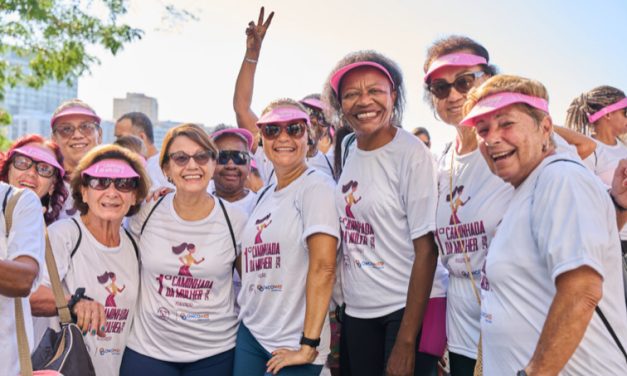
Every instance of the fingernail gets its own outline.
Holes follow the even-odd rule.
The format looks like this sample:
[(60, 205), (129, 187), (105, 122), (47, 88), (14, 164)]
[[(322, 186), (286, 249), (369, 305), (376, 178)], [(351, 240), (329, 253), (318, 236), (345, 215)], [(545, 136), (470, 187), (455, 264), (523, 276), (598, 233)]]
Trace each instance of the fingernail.
[(104, 333), (105, 329), (105, 327), (104, 324), (101, 328), (101, 332), (102, 330)]
[(94, 330), (96, 329), (92, 330), (91, 334), (94, 335), (96, 334), (96, 330)]
[(87, 332), (85, 331), (83, 331), (82, 335), (85, 336), (86, 336)]

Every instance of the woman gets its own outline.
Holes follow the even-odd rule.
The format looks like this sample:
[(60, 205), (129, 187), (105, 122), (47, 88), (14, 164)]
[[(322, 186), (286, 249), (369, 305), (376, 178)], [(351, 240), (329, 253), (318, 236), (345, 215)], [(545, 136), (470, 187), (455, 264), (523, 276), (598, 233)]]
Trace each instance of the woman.
[(28, 188), (34, 191), (40, 199), (44, 210), (45, 225), (49, 225), (58, 219), (68, 195), (64, 182), (63, 158), (59, 147), (54, 142), (45, 140), (40, 135), (31, 134), (16, 140), (6, 153), (6, 158), (0, 160), (0, 180), (19, 188)]
[(263, 375), (266, 371), (282, 375), (319, 375), (329, 352), (329, 326), (327, 315), (335, 273), (336, 250), (339, 237), (337, 219), (332, 201), (333, 185), (331, 178), (306, 165), (309, 131), (309, 117), (303, 106), (293, 100), (283, 99), (271, 103), (263, 112), (258, 124), (263, 140), (264, 151), (275, 169), (277, 182), (263, 188), (242, 234), (242, 289), (238, 299), (241, 323), (238, 332), (234, 376)]
[(487, 284), (483, 295), (481, 320), (484, 374), (495, 375), (572, 374), (624, 374), (626, 360), (601, 319), (594, 311), (597, 305), (623, 344), (627, 338), (627, 312), (624, 304), (620, 257), (615, 209), (605, 189), (582, 164), (566, 154), (556, 153), (551, 137), (552, 123), (548, 110), (548, 95), (543, 85), (536, 81), (514, 76), (494, 76), (469, 94), (463, 109), (465, 117), (460, 124), (475, 127), (481, 152), (492, 172), (514, 187), (514, 193), (490, 246), (485, 265)]
[[(129, 151), (113, 144), (94, 148), (83, 157), (77, 166), (70, 183), (75, 206), (81, 216), (57, 221), (49, 229), (49, 236), (60, 278), (69, 299), (68, 307), (76, 317), (76, 322), (86, 336), (85, 342), (98, 375), (117, 375), (135, 311), (139, 287), (137, 251), (133, 239), (121, 226), (123, 219), (137, 212), (149, 189), (149, 178), (144, 168), (141, 158)], [(56, 316), (56, 310), (54, 298), (48, 278), (31, 299), (33, 306), (41, 316)]]
[[(348, 154), (335, 191), (335, 202), (343, 236), (343, 254), (342, 287), (346, 308), (342, 321), (341, 348), (340, 352), (342, 372), (357, 375), (405, 374), (435, 375), (438, 357), (418, 351), (421, 338), (420, 330), (433, 282), (437, 259), (433, 237), (435, 213), (436, 182), (431, 155), (421, 141), (400, 127), (404, 102), (404, 90), (401, 71), (394, 62), (375, 52), (357, 52), (347, 56), (338, 63), (324, 89), (323, 96), (337, 114), (355, 130), (356, 145)], [(344, 187), (354, 187), (343, 194)], [(440, 286), (435, 286), (434, 293), (438, 293)]]
[(233, 265), (236, 255), (236, 240), (246, 219), (244, 214), (236, 208), (229, 208), (228, 213), (219, 199), (206, 191), (215, 167), (218, 150), (202, 128), (193, 124), (183, 124), (169, 130), (164, 139), (160, 157), (160, 165), (166, 177), (177, 188), (174, 194), (168, 194), (158, 201), (143, 206), (139, 213), (129, 220), (129, 230), (137, 237), (141, 255), (141, 288), (135, 318), (121, 367), (120, 375), (154, 374), (159, 375), (231, 375), (237, 324), (233, 286)]

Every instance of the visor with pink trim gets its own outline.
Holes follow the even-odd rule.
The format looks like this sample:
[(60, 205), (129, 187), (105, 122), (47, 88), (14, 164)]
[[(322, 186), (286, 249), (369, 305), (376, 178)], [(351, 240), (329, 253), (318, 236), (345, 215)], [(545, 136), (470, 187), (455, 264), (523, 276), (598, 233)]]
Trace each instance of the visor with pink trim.
[(81, 115), (90, 117), (96, 120), (97, 123), (100, 124), (101, 120), (99, 116), (97, 116), (95, 112), (87, 108), (79, 106), (72, 106), (67, 108), (66, 108), (61, 111), (52, 117), (50, 122), (50, 126), (53, 127), (55, 122), (60, 118), (71, 115)]
[(595, 122), (605, 115), (615, 111), (620, 110), (624, 108), (627, 108), (627, 98), (623, 98), (623, 99), (611, 105), (605, 107), (593, 114), (588, 116), (589, 123), (593, 123)]
[(88, 168), (81, 172), (81, 176), (88, 175), (92, 177), (105, 178), (132, 178), (139, 177), (139, 175), (127, 162), (117, 159), (105, 159), (94, 164)]
[(349, 64), (341, 68), (334, 73), (333, 74), (330, 80), (330, 84), (336, 95), (339, 96), (339, 85), (344, 75), (350, 71), (360, 67), (368, 66), (376, 68), (384, 73), (390, 81), (392, 85), (392, 88), (394, 88), (394, 81), (391, 76), (388, 70), (383, 66), (375, 62), (369, 61), (360, 61), (355, 63)]
[(60, 171), (62, 178), (65, 174), (65, 171), (59, 163), (54, 156), (38, 147), (30, 145), (24, 145), (24, 146), (14, 149), (8, 154), (8, 158), (10, 158), (16, 153), (26, 156), (36, 161), (44, 162), (56, 168)]
[(326, 107), (322, 101), (318, 99), (314, 98), (308, 98), (300, 101), (300, 103), (319, 110), (323, 111)]
[(245, 139), (249, 150), (252, 150), (253, 142), (253, 136), (251, 132), (245, 129), (241, 128), (228, 128), (218, 131), (214, 132), (211, 136), (214, 141), (221, 136), (227, 134), (232, 134), (236, 135)]
[(257, 127), (266, 124), (275, 123), (286, 122), (294, 120), (304, 120), (310, 126), (310, 119), (308, 114), (299, 109), (292, 107), (278, 107), (269, 111), (263, 115), (257, 122)]
[(487, 64), (487, 60), (483, 57), (471, 54), (463, 53), (454, 53), (452, 54), (444, 55), (438, 58), (432, 62), (424, 78), (424, 82), (428, 82), (430, 76), (436, 71), (442, 68), (449, 66), (471, 66), (483, 64)]
[(465, 118), (461, 122), (460, 124), (466, 126), (474, 126), (477, 119), (483, 116), (487, 115), (512, 104), (520, 103), (524, 103), (549, 114), (548, 103), (545, 99), (518, 93), (506, 92), (502, 92), (487, 97), (479, 101), (475, 105)]

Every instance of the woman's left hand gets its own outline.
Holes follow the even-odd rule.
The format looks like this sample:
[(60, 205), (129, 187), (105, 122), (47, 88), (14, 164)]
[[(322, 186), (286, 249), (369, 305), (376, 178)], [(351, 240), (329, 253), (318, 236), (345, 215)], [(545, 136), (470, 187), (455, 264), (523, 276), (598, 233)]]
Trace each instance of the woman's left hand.
[(400, 344), (398, 341), (394, 346), (388, 359), (386, 370), (386, 376), (406, 376), (413, 375), (415, 363), (416, 344)]
[(284, 367), (289, 366), (309, 364), (313, 362), (318, 354), (318, 351), (314, 348), (303, 344), (300, 349), (296, 351), (284, 348), (278, 349), (273, 352), (272, 357), (267, 363), (267, 371), (275, 375)]

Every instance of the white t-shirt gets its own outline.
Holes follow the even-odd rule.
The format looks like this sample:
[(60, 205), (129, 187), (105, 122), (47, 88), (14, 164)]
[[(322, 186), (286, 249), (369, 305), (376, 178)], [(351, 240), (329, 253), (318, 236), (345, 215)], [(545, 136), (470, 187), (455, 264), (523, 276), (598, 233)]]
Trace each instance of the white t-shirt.
[[(86, 346), (98, 375), (118, 375), (122, 357), (133, 318), (139, 289), (138, 262), (135, 250), (129, 237), (121, 227), (119, 231), (120, 245), (116, 247), (108, 247), (99, 242), (85, 226), (80, 216), (75, 217), (81, 228), (81, 244), (72, 258), (71, 253), (77, 244), (79, 237), (79, 232), (75, 223), (70, 219), (59, 220), (49, 227), (49, 237), (62, 284), (66, 294), (74, 293), (77, 288), (82, 287), (86, 289), (85, 294), (104, 306), (107, 319), (105, 327), (106, 337), (92, 336), (90, 332), (84, 339)], [(50, 278), (46, 269), (43, 284), (51, 288)], [(38, 321), (58, 322), (58, 318), (37, 318)]]
[[(405, 307), (410, 276), (415, 255), (412, 240), (434, 231), (437, 200), (436, 175), (433, 161), (428, 150), (420, 140), (403, 129), (397, 129), (396, 134), (391, 142), (373, 151), (366, 151), (356, 148), (349, 153), (335, 192), (335, 203), (340, 219), (343, 253), (342, 286), (347, 315), (360, 318), (373, 318), (383, 316)], [(446, 288), (440, 285), (437, 271), (431, 297), (443, 296)]]
[[(259, 343), (269, 352), (282, 347), (296, 349), (300, 348), (299, 341), (303, 331), (306, 303), (306, 281), (309, 263), (309, 250), (306, 241), (311, 234), (322, 233), (339, 238), (338, 222), (332, 200), (334, 183), (328, 176), (310, 168), (286, 187), (278, 191), (272, 186), (266, 191), (253, 211), (242, 235), (242, 288), (238, 300), (241, 309), (240, 318)], [(328, 319), (325, 320), (318, 349), (319, 353), (313, 364), (324, 364), (329, 352), (330, 329)]]
[(72, 191), (69, 182), (65, 181), (64, 182), (65, 187), (68, 193), (68, 196), (63, 205), (63, 207), (59, 214), (58, 220), (70, 218), (80, 214), (77, 209), (74, 208), (74, 200), (72, 196)]
[(148, 174), (151, 180), (151, 189), (153, 190), (161, 187), (165, 187), (175, 189), (174, 185), (168, 182), (159, 164), (159, 158), (160, 154), (158, 153), (147, 159), (147, 162), (146, 166)]
[[(562, 154), (548, 157), (536, 168), (516, 190), (488, 251), (486, 262), (486, 271), (489, 284), (483, 292), (482, 315), (483, 366), (485, 375), (510, 375), (527, 365), (535, 349), (550, 307), (556, 293), (555, 280), (560, 274), (588, 265), (603, 277), (603, 297), (599, 305), (623, 344), (627, 342), (627, 314), (623, 292), (621, 253), (616, 226), (615, 210), (607, 193), (601, 183), (585, 168), (575, 163), (565, 161), (549, 162), (568, 157)], [(626, 370), (625, 359), (597, 314), (594, 313), (582, 340), (560, 375), (624, 375)]]
[[(273, 164), (267, 157), (264, 152), (262, 147), (258, 147), (256, 151), (253, 155), (253, 157), (256, 163), (262, 180), (266, 186), (272, 183), (276, 183), (276, 177)], [(306, 159), (308, 166), (317, 170), (333, 178), (333, 159), (331, 159), (319, 150), (314, 157)]]
[[(38, 197), (31, 191), (27, 189), (20, 198), (14, 209), (12, 220), (12, 227), (7, 239), (6, 234), (6, 221), (3, 210), (0, 220), (0, 260), (13, 260), (20, 256), (27, 256), (33, 258), (39, 265), (39, 273), (33, 284), (31, 291), (35, 291), (39, 285), (44, 265), (44, 223), (41, 203)], [(0, 295), (0, 350), (0, 375), (8, 375), (13, 376), (19, 373), (18, 351), (16, 334), (14, 298)], [(30, 306), (28, 298), (22, 298), (22, 304), (27, 338), (31, 350), (35, 348)], [(10, 186), (0, 181), (0, 202), (5, 198)], [(8, 198), (16, 191), (14, 187)]]
[[(232, 274), (235, 251), (225, 216), (216, 197), (214, 210), (205, 218), (197, 221), (184, 221), (176, 212), (173, 206), (174, 194), (168, 194), (151, 215), (142, 235), (141, 228), (155, 203), (146, 204), (129, 222), (130, 231), (139, 239), (142, 263), (141, 278), (142, 288), (140, 292), (136, 316), (127, 347), (144, 355), (164, 361), (183, 362), (194, 362), (232, 349), (235, 345), (237, 322)], [(245, 213), (229, 205), (226, 209), (238, 244), (240, 233), (246, 219)]]
[(310, 158), (307, 158), (307, 162), (308, 166), (317, 170), (327, 175), (333, 179), (333, 160), (328, 158), (328, 156), (321, 152), (317, 151), (316, 155)]
[[(477, 355), (477, 349), (480, 332), (480, 307), (471, 283), (475, 282), (476, 291), (480, 293), (480, 286), (482, 271), (489, 244), (514, 192), (513, 187), (491, 172), (479, 149), (460, 156), (454, 150), (454, 144), (441, 159), (439, 165), (438, 201), (435, 239), (440, 251), (440, 259), (449, 273), (449, 281), (447, 295), (447, 332), (449, 351), (475, 359)], [(473, 275), (472, 281), (469, 276), (467, 263)], [(453, 171), (451, 175), (451, 160)]]
[[(251, 213), (257, 199), (257, 195), (253, 190), (248, 190), (248, 194), (243, 198), (234, 202), (230, 202), (224, 199), (222, 200), (225, 204), (237, 207), (247, 215)], [(212, 179), (209, 184), (208, 190), (206, 190), (214, 196), (217, 196), (214, 179)]]

